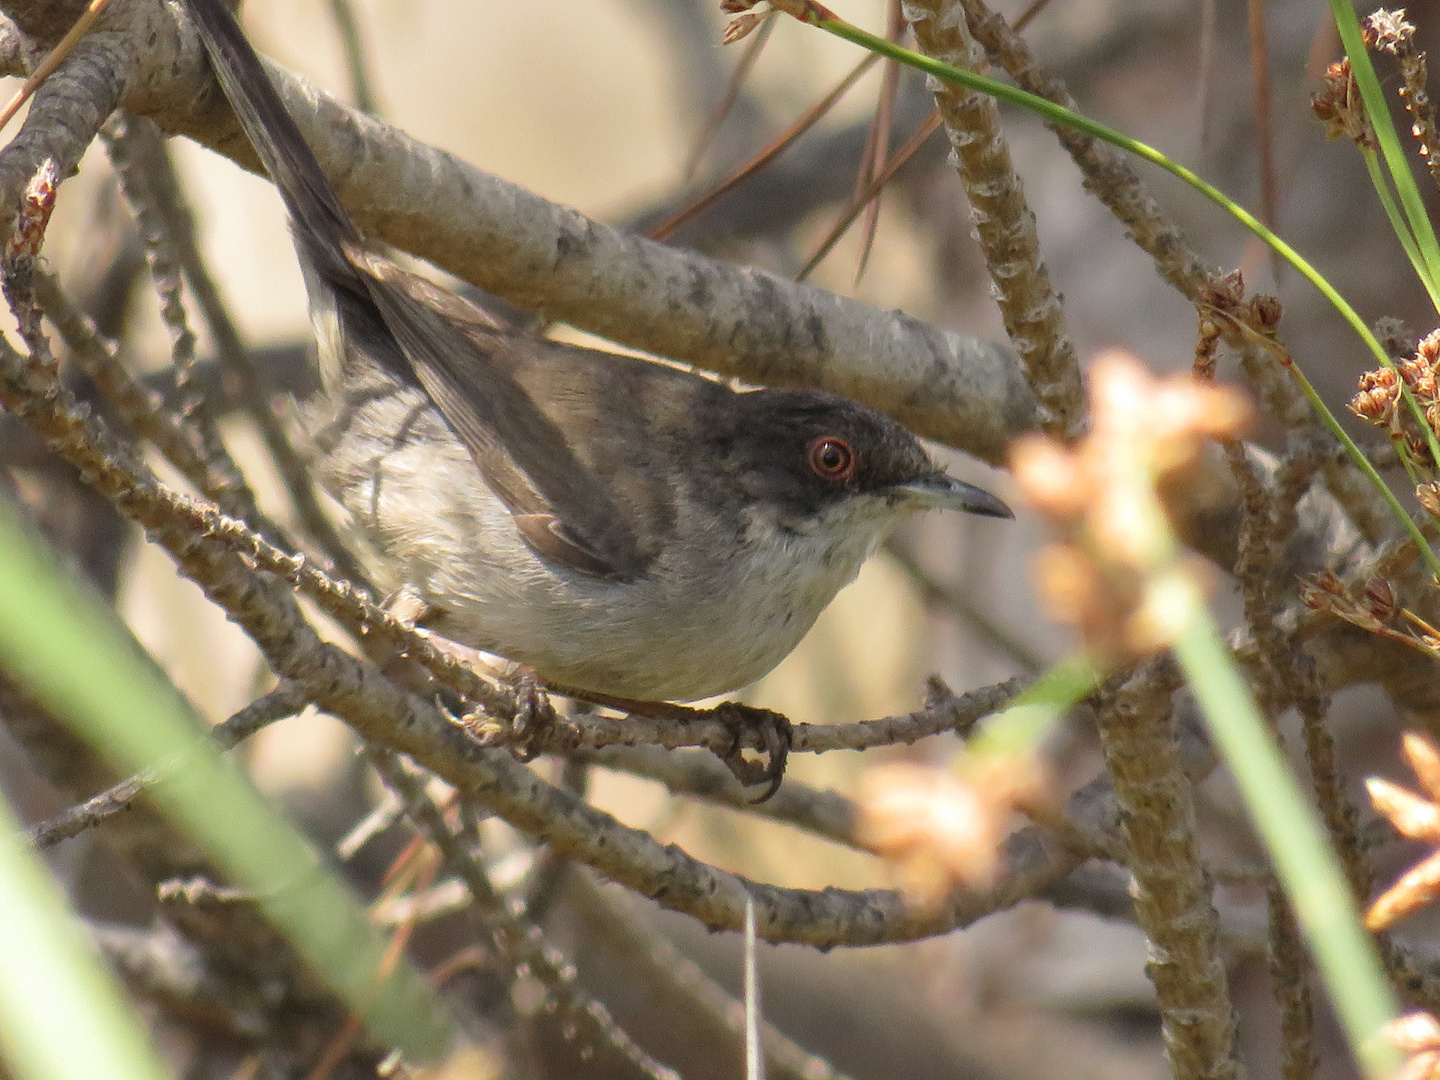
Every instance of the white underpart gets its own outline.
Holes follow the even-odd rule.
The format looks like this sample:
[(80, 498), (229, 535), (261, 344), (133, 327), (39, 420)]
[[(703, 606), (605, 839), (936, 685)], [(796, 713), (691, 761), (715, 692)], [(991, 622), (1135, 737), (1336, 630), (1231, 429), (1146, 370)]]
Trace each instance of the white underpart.
[[(457, 641), (529, 665), (548, 681), (620, 697), (648, 700), (692, 700), (738, 689), (762, 677), (788, 655), (840, 589), (854, 579), (861, 566), (909, 509), (883, 497), (859, 497), (837, 505), (803, 532), (785, 527), (765, 510), (754, 510), (724, 560), (697, 559), (692, 548), (717, 549), (714, 536), (676, 535), (641, 579), (619, 582), (596, 579), (545, 563), (521, 539), (507, 510), (481, 482), (465, 450), (454, 439), (422, 439), (349, 460), (365, 463), (346, 469), (331, 463), (327, 481), (374, 549), (367, 561), (380, 584), (395, 591), (406, 585), (444, 614), (432, 627)], [(680, 508), (676, 520), (694, 520)]]

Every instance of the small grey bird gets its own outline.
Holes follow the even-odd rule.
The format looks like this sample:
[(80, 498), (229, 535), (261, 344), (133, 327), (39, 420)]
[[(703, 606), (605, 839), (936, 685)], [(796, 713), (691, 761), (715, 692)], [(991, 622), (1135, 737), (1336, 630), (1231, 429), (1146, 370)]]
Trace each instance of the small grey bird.
[(742, 688), (775, 668), (896, 524), (917, 510), (939, 506), (1002, 518), (1012, 514), (995, 496), (945, 475), (910, 432), (880, 412), (833, 394), (801, 389), (743, 390), (660, 363), (555, 342), (505, 328), (479, 308), (397, 265), (362, 238), (239, 28), (218, 0), (183, 0), (227, 97), (286, 204), (316, 333), (323, 389), (308, 406), (322, 480), (349, 513), (368, 545), (362, 557), (380, 585), (424, 601), (427, 627), (448, 638), (529, 666), (549, 685), (642, 702), (689, 701)]

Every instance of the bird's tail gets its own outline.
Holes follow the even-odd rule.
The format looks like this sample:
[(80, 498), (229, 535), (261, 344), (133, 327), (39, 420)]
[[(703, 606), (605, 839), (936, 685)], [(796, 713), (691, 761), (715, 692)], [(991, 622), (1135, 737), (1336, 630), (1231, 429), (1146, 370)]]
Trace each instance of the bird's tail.
[(345, 256), (344, 245), (359, 243), (361, 235), (283, 102), (253, 49), (236, 22), (218, 0), (183, 0), (183, 4), (209, 55), (218, 80), (242, 126), (287, 206), (295, 241), (311, 264), (331, 285), (364, 291), (364, 286)]

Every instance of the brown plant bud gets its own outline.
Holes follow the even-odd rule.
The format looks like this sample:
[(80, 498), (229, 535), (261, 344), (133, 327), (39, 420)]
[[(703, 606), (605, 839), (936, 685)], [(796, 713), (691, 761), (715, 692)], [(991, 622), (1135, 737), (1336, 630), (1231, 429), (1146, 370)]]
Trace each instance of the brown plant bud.
[(1213, 279), (1200, 289), (1197, 300), (1200, 305), (1213, 307), (1223, 311), (1229, 311), (1243, 302), (1244, 296), (1243, 275), (1239, 269), (1234, 269), (1217, 279)]
[(1311, 96), (1312, 111), (1324, 124), (1326, 139), (1349, 138), (1363, 146), (1376, 147), (1376, 141), (1365, 114), (1358, 87), (1354, 80), (1348, 58), (1344, 58), (1329, 65), (1323, 79), (1321, 88)]
[(1318, 611), (1331, 611), (1338, 602), (1349, 603), (1350, 599), (1341, 580), (1333, 572), (1326, 570), (1301, 580), (1299, 588), (1300, 599), (1305, 606)]
[(1282, 306), (1278, 298), (1270, 295), (1258, 294), (1253, 298), (1252, 305), (1256, 321), (1260, 329), (1271, 330), (1278, 326), (1283, 314)]
[(60, 177), (55, 160), (46, 158), (28, 182), (4, 252), (5, 262), (10, 263), (38, 257), (55, 203)]
[(1367, 581), (1365, 597), (1370, 616), (1381, 623), (1389, 623), (1398, 615), (1400, 608), (1392, 586), (1384, 577), (1374, 576)]
[(1348, 406), (1354, 414), (1378, 426), (1389, 426), (1394, 417), (1396, 405), (1400, 396), (1400, 385), (1396, 373), (1387, 368), (1362, 373), (1358, 381), (1359, 392), (1353, 397)]
[(1433, 516), (1440, 516), (1440, 481), (1429, 481), (1419, 485), (1416, 489), (1416, 496), (1422, 508), (1429, 514)]
[(745, 38), (765, 20), (767, 14), (756, 12), (748, 12), (733, 16), (724, 29), (722, 35), (722, 44), (731, 44)]
[(1422, 405), (1433, 404), (1436, 399), (1436, 378), (1433, 368), (1419, 357), (1412, 357), (1401, 360), (1397, 365), (1399, 375)]
[(1192, 371), (1197, 379), (1213, 381), (1216, 367), (1216, 356), (1221, 339), (1222, 329), (1219, 322), (1202, 308), (1199, 321), (1195, 355)]

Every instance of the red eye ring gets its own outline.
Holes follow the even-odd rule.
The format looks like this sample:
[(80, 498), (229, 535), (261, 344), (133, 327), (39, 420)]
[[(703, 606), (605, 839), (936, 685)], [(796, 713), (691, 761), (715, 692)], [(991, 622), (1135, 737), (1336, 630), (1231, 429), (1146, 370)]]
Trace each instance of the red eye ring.
[(811, 441), (807, 450), (807, 463), (814, 474), (821, 479), (832, 482), (842, 482), (851, 478), (856, 471), (857, 459), (851, 447), (845, 440), (829, 435), (820, 435)]

